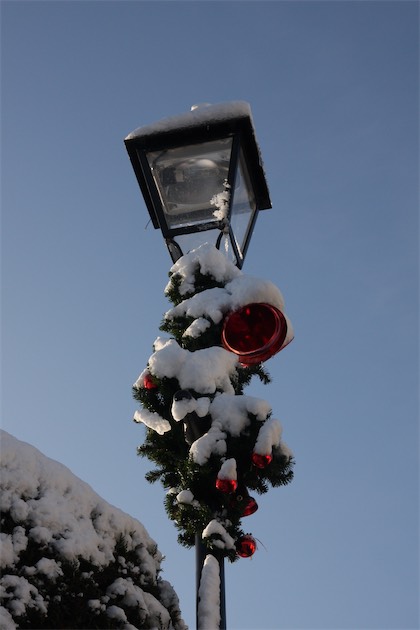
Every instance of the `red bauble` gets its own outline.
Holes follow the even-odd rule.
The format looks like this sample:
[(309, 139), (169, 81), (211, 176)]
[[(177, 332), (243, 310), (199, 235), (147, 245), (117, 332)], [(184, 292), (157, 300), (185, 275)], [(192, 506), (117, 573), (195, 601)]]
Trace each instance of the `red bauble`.
[(150, 373), (148, 373), (144, 375), (143, 384), (144, 388), (149, 389), (156, 389), (157, 385), (153, 377)]
[(230, 313), (225, 319), (222, 332), (222, 342), (224, 347), (238, 356), (240, 362), (245, 366), (257, 364), (266, 360), (281, 350), (285, 345), (288, 329), (286, 318), (280, 310), (270, 304), (262, 303), (252, 303), (241, 308), (237, 311)]
[(237, 489), (237, 485), (238, 485), (237, 481), (233, 479), (223, 479), (217, 478), (216, 481), (216, 488), (220, 491), (227, 494), (233, 493)]
[(246, 516), (251, 515), (257, 511), (258, 509), (258, 505), (254, 498), (253, 497), (249, 497), (246, 504), (243, 509), (242, 516)]
[(240, 538), (236, 541), (236, 548), (237, 554), (241, 557), (246, 558), (252, 556), (255, 552), (257, 548), (257, 545), (255, 540), (250, 534), (246, 534)]
[(271, 463), (272, 459), (272, 455), (270, 454), (263, 455), (253, 452), (251, 457), (253, 465), (257, 467), (262, 469), (266, 467)]
[(230, 507), (235, 510), (241, 510), (241, 516), (246, 516), (250, 515), (254, 513), (258, 510), (258, 505), (255, 499), (249, 495), (248, 491), (246, 487), (242, 485), (238, 485), (237, 491), (230, 501)]

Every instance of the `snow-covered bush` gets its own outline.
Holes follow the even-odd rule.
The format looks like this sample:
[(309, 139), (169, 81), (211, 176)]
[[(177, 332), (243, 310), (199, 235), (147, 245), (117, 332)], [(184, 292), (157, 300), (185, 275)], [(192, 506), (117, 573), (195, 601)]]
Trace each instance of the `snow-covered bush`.
[(0, 627), (4, 630), (19, 628), (123, 628), (128, 630), (151, 628), (185, 630), (186, 626), (182, 620), (177, 597), (171, 585), (160, 577), (162, 555), (140, 522), (105, 502), (85, 483), (72, 474), (66, 467), (46, 457), (33, 447), (1, 430), (1, 471), (0, 494), (1, 523)]

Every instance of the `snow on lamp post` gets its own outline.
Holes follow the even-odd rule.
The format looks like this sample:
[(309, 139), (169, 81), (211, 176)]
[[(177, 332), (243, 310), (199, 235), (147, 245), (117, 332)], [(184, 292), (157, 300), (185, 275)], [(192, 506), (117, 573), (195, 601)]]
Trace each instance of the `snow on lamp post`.
[(256, 550), (256, 540), (240, 528), (241, 519), (254, 513), (259, 507), (247, 489), (263, 493), (271, 486), (287, 485), (292, 478), (293, 455), (281, 439), (281, 423), (271, 417), (271, 407), (264, 401), (243, 395), (243, 388), (255, 374), (266, 384), (269, 378), (261, 363), (280, 351), (293, 339), (293, 329), (284, 311), (283, 296), (271, 282), (245, 277), (241, 270), (259, 210), (272, 208), (249, 106), (243, 102), (197, 106), (187, 113), (135, 130), (124, 141), (154, 228), (160, 228), (174, 263), (165, 292), (175, 307), (166, 313), (160, 329), (171, 334), (170, 338), (157, 337), (154, 352), (134, 385), (134, 397), (144, 406), (133, 418), (148, 428), (145, 442), (137, 451), (156, 463), (158, 468), (145, 476), (150, 482), (160, 479), (166, 489), (165, 508), (180, 532), (178, 539), (181, 544), (196, 548), (197, 630), (226, 629), (224, 560), (250, 557)]
[(174, 262), (190, 249), (204, 242), (213, 242), (218, 248), (223, 247), (231, 259), (238, 267), (242, 267), (257, 216), (259, 210), (272, 208), (254, 130), (249, 103), (239, 101), (225, 104), (193, 106), (190, 112), (137, 129), (126, 137), (125, 144), (154, 228), (160, 228)]

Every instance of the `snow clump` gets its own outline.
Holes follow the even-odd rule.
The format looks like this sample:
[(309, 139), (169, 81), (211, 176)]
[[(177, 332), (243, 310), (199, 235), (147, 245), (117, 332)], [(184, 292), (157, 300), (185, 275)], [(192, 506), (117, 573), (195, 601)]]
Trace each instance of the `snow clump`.
[(217, 537), (212, 540), (212, 545), (221, 549), (226, 548), (235, 549), (235, 542), (233, 538), (229, 535), (225, 528), (219, 520), (213, 519), (209, 523), (202, 533), (202, 539), (209, 539), (215, 536)]
[(236, 461), (233, 457), (229, 459), (225, 460), (220, 468), (218, 475), (218, 479), (237, 480), (237, 468)]
[(215, 557), (208, 553), (205, 559), (202, 570), (199, 588), (198, 613), (198, 630), (207, 630), (219, 628), (220, 622), (220, 575), (219, 564)]
[(223, 348), (215, 346), (192, 352), (182, 348), (175, 339), (170, 338), (158, 337), (154, 344), (155, 352), (149, 359), (148, 366), (149, 372), (160, 378), (177, 378), (181, 389), (190, 389), (202, 394), (214, 394), (218, 389), (230, 393), (235, 393), (230, 378), (235, 372), (238, 362), (236, 356)]
[[(198, 270), (203, 275), (212, 275), (216, 281), (224, 284), (241, 275), (241, 271), (219, 251), (212, 244), (206, 243), (184, 255), (171, 267), (170, 272), (172, 276), (176, 275), (180, 280), (180, 285), (179, 289), (181, 296), (195, 291), (195, 275)], [(171, 287), (171, 279), (164, 290), (167, 294)]]

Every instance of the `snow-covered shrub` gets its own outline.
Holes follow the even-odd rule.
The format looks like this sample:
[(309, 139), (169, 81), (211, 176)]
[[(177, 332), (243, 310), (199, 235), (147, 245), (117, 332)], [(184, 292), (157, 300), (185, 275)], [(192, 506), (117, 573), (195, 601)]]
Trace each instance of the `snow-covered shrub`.
[(140, 522), (105, 502), (85, 483), (76, 477), (64, 466), (46, 457), (34, 448), (1, 431), (1, 463), (0, 502), (1, 515), (0, 590), (0, 627), (4, 630), (19, 628), (101, 628), (124, 628), (128, 630), (151, 628), (185, 630), (186, 626), (182, 620), (177, 597), (171, 585), (160, 577), (162, 555)]

